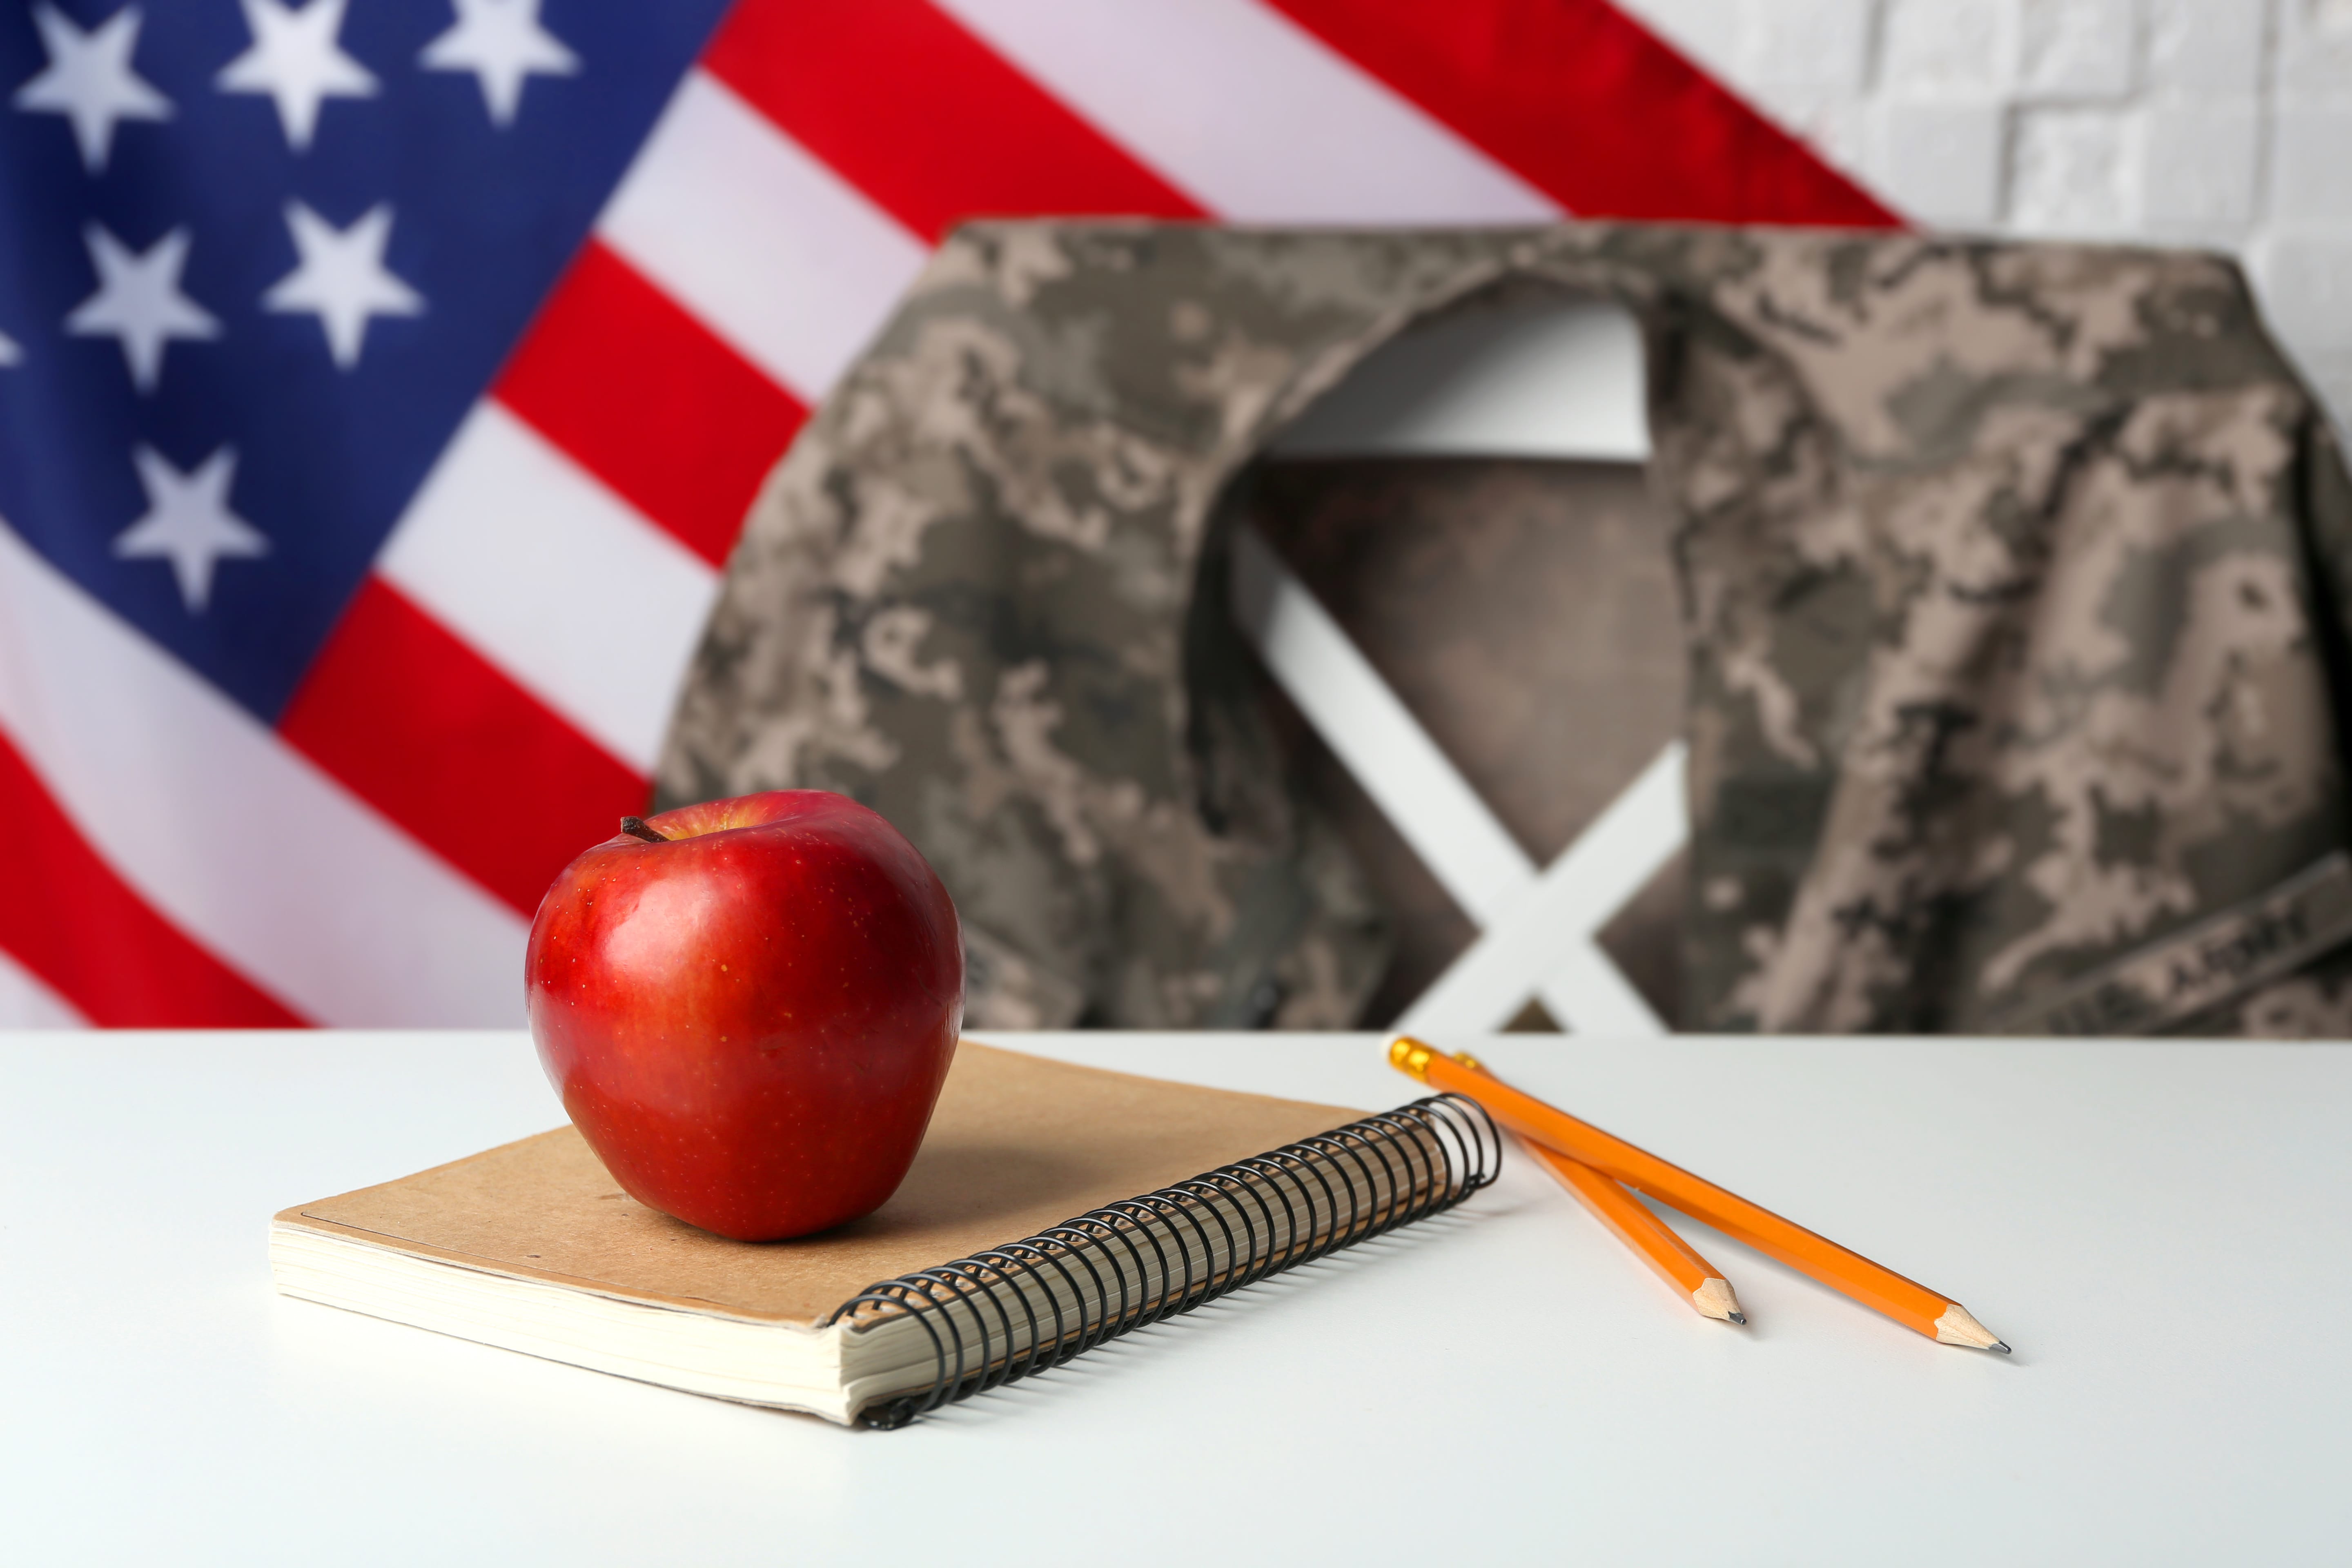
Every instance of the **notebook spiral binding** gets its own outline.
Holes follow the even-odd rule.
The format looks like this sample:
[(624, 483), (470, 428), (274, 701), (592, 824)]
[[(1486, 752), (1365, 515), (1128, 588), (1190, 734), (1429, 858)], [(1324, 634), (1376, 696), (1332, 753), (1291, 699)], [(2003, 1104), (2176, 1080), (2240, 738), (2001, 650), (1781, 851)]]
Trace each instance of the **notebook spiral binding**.
[[(1465, 1096), (1441, 1093), (1223, 1167), (1171, 1186), (1101, 1207), (1023, 1240), (869, 1287), (823, 1320), (867, 1327), (896, 1318), (913, 1318), (928, 1333), (937, 1369), (929, 1388), (892, 1397), (860, 1413), (864, 1426), (894, 1429), (943, 1406), (1058, 1365), (1110, 1340), (1212, 1301), (1244, 1286), (1454, 1206), (1495, 1180), (1503, 1157), (1500, 1134), (1484, 1109)], [(1093, 1286), (1091, 1310), (1078, 1275)]]

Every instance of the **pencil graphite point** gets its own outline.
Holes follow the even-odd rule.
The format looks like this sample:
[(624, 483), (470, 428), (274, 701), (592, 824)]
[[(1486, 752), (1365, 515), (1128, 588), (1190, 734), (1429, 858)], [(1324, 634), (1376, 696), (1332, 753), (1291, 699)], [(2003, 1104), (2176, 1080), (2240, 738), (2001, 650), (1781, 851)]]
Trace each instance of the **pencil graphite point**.
[(2008, 1346), (1978, 1321), (1963, 1307), (1955, 1302), (1948, 1304), (1947, 1310), (1935, 1322), (1935, 1336), (1938, 1342), (1968, 1348), (1997, 1351), (2002, 1353), (2011, 1353)]
[(1693, 1305), (1703, 1316), (1745, 1325), (1746, 1318), (1728, 1282), (1718, 1277), (1707, 1278), (1691, 1295)]

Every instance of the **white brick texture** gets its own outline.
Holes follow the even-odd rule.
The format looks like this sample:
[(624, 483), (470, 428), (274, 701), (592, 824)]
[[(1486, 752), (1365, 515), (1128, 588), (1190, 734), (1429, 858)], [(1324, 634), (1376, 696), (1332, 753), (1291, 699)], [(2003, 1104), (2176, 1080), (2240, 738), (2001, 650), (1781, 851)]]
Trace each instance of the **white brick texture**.
[(2140, 210), (2148, 228), (2156, 233), (2242, 229), (2255, 216), (2261, 168), (2261, 118), (2252, 100), (2160, 106), (2144, 111)]
[(2000, 217), (2004, 161), (2004, 112), (1997, 100), (1894, 100), (1878, 106), (1870, 160), (1888, 188), (1915, 193), (1910, 208), (1921, 218), (1948, 226), (1983, 227)]
[(2261, 90), (2263, 81), (2269, 16), (2264, 0), (2152, 0), (2145, 23), (2145, 84), (2158, 91), (2190, 97), (2250, 98)]
[(2275, 28), (2270, 58), (2272, 88), (2285, 98), (2352, 96), (2352, 7), (2338, 0), (2275, 0), (2267, 8), (2273, 13)]
[(2007, 83), (2006, 58), (2013, 51), (2014, 17), (2011, 6), (1999, 0), (1885, 0), (1881, 68), (1887, 88), (1903, 93), (1983, 93), (1997, 90)]
[(2138, 23), (2132, 0), (2022, 0), (2018, 31), (2017, 85), (2020, 92), (2036, 97), (2115, 99), (2130, 92), (2135, 73)]
[(1745, 19), (1743, 68), (1760, 88), (1811, 89), (1858, 97), (1867, 87), (1871, 67), (1872, 0), (1769, 0), (1749, 9)]
[(2343, 418), (2352, 415), (2352, 0), (1615, 0), (1897, 209), (1925, 226), (2032, 237), (2194, 245), (2233, 250), (2245, 259), (2273, 330)]
[(2273, 144), (2270, 206), (2282, 221), (2298, 227), (2313, 224), (2352, 223), (2352, 100), (2340, 103), (2281, 105), (2271, 117)]
[(2136, 205), (2138, 170), (2134, 122), (2121, 112), (2103, 108), (2032, 107), (2016, 111), (2009, 167), (2009, 222), (2019, 232), (2036, 235), (2109, 236), (2128, 231)]
[(2340, 234), (2284, 233), (2269, 237), (2255, 257), (2269, 315), (2281, 334), (2318, 358), (2333, 360), (2352, 356), (2352, 237)]

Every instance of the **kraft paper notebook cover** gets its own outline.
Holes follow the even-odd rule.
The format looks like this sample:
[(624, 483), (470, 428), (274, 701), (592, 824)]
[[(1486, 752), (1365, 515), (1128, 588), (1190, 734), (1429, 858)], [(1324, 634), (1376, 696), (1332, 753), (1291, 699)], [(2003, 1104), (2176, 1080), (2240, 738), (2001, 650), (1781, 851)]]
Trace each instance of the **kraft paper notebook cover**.
[(285, 1210), (273, 1220), (270, 1260), (278, 1289), (290, 1295), (697, 1394), (885, 1426), (1066, 1359), (1108, 1339), (1330, 1250), (1451, 1205), (1491, 1179), (1500, 1153), (1492, 1128), (1468, 1102), (1444, 1096), (1377, 1116), (1080, 1067), (966, 1043), (961, 1046), (920, 1153), (901, 1189), (874, 1215), (815, 1237), (764, 1245), (729, 1241), (642, 1206), (623, 1194), (570, 1126), (398, 1180)]

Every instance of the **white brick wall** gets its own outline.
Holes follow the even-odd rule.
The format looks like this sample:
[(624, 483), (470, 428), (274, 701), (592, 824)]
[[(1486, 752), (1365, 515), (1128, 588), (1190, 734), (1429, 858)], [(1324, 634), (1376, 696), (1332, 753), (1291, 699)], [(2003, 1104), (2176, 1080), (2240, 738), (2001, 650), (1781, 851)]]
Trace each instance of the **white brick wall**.
[(1895, 207), (1926, 225), (2024, 236), (2120, 239), (2223, 247), (2244, 258), (2274, 329), (2340, 416), (2352, 416), (2352, 0), (1617, 0)]

